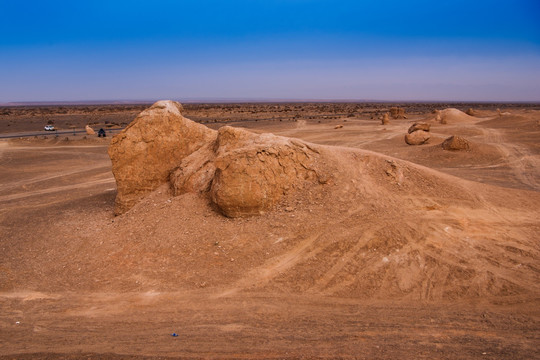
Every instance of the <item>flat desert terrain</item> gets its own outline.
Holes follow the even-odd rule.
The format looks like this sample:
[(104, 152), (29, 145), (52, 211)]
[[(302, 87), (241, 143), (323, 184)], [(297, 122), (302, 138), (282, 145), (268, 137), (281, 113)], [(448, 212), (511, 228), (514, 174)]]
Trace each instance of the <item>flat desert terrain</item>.
[[(193, 192), (174, 196), (167, 184), (157, 189), (125, 214), (114, 216), (117, 187), (107, 150), (112, 139), (80, 134), (55, 136), (41, 131), (48, 122), (60, 129), (83, 129), (88, 123), (94, 128), (121, 129), (149, 105), (25, 106), (0, 108), (0, 135), (37, 132), (35, 136), (0, 140), (0, 359), (99, 359), (240, 358), (289, 359), (302, 358), (423, 359), (540, 359), (540, 106), (536, 104), (453, 104), (283, 103), (277, 104), (184, 104), (183, 116), (216, 130), (225, 125), (244, 128), (258, 134), (270, 133), (319, 145), (333, 168), (332, 181), (288, 196), (270, 210), (255, 216), (234, 218), (223, 216), (206, 198)], [(419, 121), (431, 124), (429, 141), (421, 145), (408, 145), (403, 139), (412, 123)], [(468, 140), (467, 150), (445, 150), (441, 144), (452, 135)], [(389, 116), (389, 124), (381, 125), (381, 118), (393, 107), (403, 108), (406, 118)]]

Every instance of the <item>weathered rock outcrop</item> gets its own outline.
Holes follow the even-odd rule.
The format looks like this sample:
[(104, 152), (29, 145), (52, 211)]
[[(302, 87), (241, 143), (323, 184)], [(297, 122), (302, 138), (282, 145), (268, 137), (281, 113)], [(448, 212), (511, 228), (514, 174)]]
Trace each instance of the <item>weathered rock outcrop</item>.
[(428, 132), (430, 131), (430, 129), (431, 125), (429, 123), (421, 122), (416, 122), (409, 127), (408, 132), (410, 134), (416, 131), (421, 130)]
[(471, 146), (469, 141), (462, 137), (458, 136), (452, 136), (448, 138), (442, 143), (442, 148), (445, 150), (459, 151), (460, 150), (470, 150)]
[(318, 163), (319, 157), (318, 151), (302, 142), (269, 134), (257, 135), (249, 133), (245, 130), (228, 127), (220, 128), (218, 139), (219, 145), (215, 162), (216, 170), (210, 191), (211, 199), (225, 215), (233, 217), (257, 214), (272, 207), (281, 200), (282, 196), (297, 189), (301, 189), (310, 184), (325, 183), (327, 179), (322, 168)]
[(231, 217), (254, 215), (269, 209), (281, 200), (283, 196), (292, 191), (303, 188), (310, 184), (324, 183), (329, 179), (320, 163), (318, 150), (300, 141), (267, 134), (257, 135), (242, 129), (225, 126), (220, 129), (215, 143), (196, 152), (183, 160), (178, 169), (171, 174), (171, 184), (175, 195), (190, 192), (207, 193), (210, 199), (224, 215)]
[(420, 145), (425, 143), (429, 140), (430, 136), (429, 132), (421, 130), (418, 130), (411, 133), (406, 134), (405, 137), (405, 142), (410, 145)]
[(196, 192), (207, 196), (224, 215), (231, 217), (254, 215), (269, 209), (280, 201), (284, 195), (307, 186), (327, 183), (331, 172), (327, 170), (315, 145), (308, 144), (301, 141), (267, 134), (257, 135), (246, 130), (225, 126), (217, 132), (182, 117), (179, 104), (172, 102), (158, 102), (139, 116), (133, 123), (114, 139), (109, 151), (113, 164), (113, 170), (118, 186), (116, 205), (116, 214), (127, 211), (149, 192), (169, 180), (174, 195)]
[(112, 162), (112, 168), (117, 184), (118, 190), (115, 207), (115, 214), (121, 214), (128, 210), (147, 194), (168, 181), (170, 172), (177, 167), (183, 159), (210, 142), (215, 140), (217, 132), (183, 117), (181, 114), (182, 108), (179, 103), (171, 101), (159, 101), (143, 112), (125, 129), (112, 139), (108, 152)]
[(390, 114), (393, 119), (406, 119), (405, 110), (402, 108), (397, 107), (394, 107), (390, 108)]
[(381, 120), (381, 124), (384, 125), (390, 124), (389, 123), (389, 117), (388, 113), (385, 113), (382, 118)]
[(430, 124), (423, 122), (416, 122), (409, 127), (408, 132), (405, 136), (405, 142), (410, 145), (420, 145), (425, 143), (429, 140), (430, 136), (429, 132), (430, 128)]

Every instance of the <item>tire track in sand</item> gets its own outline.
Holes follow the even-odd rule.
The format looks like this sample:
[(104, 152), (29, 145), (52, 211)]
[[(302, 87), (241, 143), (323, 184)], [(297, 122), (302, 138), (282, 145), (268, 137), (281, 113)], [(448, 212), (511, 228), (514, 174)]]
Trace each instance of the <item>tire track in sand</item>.
[(284, 271), (290, 269), (303, 260), (311, 257), (324, 250), (323, 246), (317, 247), (311, 251), (308, 251), (324, 233), (320, 232), (314, 232), (314, 234), (304, 239), (291, 250), (280, 256), (272, 258), (260, 267), (253, 269), (244, 277), (239, 280), (230, 288), (216, 295), (217, 298), (232, 295), (244, 289), (257, 285), (259, 286), (267, 283)]
[(0, 202), (6, 202), (34, 196), (49, 194), (57, 192), (63, 192), (72, 190), (77, 189), (89, 187), (96, 185), (103, 184), (115, 183), (115, 179), (111, 176), (110, 178), (103, 179), (99, 179), (82, 183), (79, 183), (70, 185), (53, 187), (34, 191), (27, 192), (8, 195), (0, 196)]
[[(269, 260), (261, 266), (249, 271), (247, 275), (239, 280), (230, 288), (216, 295), (216, 297), (222, 297), (232, 295), (242, 290), (255, 286), (261, 286), (269, 282), (276, 277), (300, 263), (306, 260), (316, 257), (319, 253), (324, 252), (331, 243), (327, 241), (320, 241), (328, 232), (328, 230), (332, 231), (337, 224), (332, 224), (318, 231), (313, 231), (311, 235), (298, 243), (295, 247), (283, 254)], [(363, 223), (361, 227), (362, 235), (353, 247), (339, 258), (332, 268), (319, 279), (317, 285), (310, 290), (311, 293), (318, 293), (352, 260), (372, 237), (379, 227), (368, 223)], [(358, 227), (354, 227), (353, 233), (357, 233)], [(339, 221), (336, 223), (343, 223), (343, 221)]]
[[(364, 231), (360, 238), (353, 247), (342, 256), (338, 258), (337, 262), (321, 277), (317, 280), (315, 285), (309, 289), (308, 293), (321, 293), (327, 286), (343, 269), (347, 265), (348, 265), (372, 237), (377, 230), (377, 229), (373, 227), (369, 229)], [(337, 291), (334, 288), (332, 292)]]
[(479, 128), (483, 133), (486, 142), (496, 147), (506, 159), (505, 164), (510, 167), (515, 176), (520, 182), (528, 187), (538, 191), (540, 188), (540, 158), (536, 155), (532, 153), (526, 148), (515, 144), (511, 144), (504, 141), (504, 137), (500, 131), (492, 128)]

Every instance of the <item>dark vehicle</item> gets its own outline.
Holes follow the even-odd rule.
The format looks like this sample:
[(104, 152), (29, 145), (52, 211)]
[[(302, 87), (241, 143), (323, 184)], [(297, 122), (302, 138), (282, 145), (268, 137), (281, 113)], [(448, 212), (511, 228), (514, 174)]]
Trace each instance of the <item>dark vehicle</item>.
[(104, 129), (102, 128), (100, 128), (98, 132), (98, 137), (106, 137), (106, 133)]

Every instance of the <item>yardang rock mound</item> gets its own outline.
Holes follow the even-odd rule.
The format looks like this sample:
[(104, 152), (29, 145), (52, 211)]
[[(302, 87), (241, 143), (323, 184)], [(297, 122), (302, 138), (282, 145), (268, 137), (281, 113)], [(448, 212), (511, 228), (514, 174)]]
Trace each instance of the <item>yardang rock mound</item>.
[(438, 110), (434, 119), (431, 119), (431, 121), (440, 122), (438, 123), (445, 124), (471, 123), (479, 120), (472, 116), (468, 115), (460, 110), (453, 108), (448, 108), (443, 110)]
[(470, 142), (466, 139), (460, 136), (458, 136), (454, 135), (446, 139), (441, 145), (444, 150), (458, 151), (463, 150), (470, 150), (471, 146)]
[(216, 132), (181, 116), (181, 105), (171, 101), (160, 101), (137, 117), (133, 123), (113, 139), (109, 151), (118, 188), (115, 213), (120, 214), (128, 210), (147, 194), (169, 180), (176, 195), (191, 192), (206, 194), (222, 213), (230, 217), (255, 215), (272, 207), (291, 191), (309, 186), (328, 182), (328, 172), (316, 148), (300, 141), (267, 134), (257, 135), (244, 130), (226, 126)]

